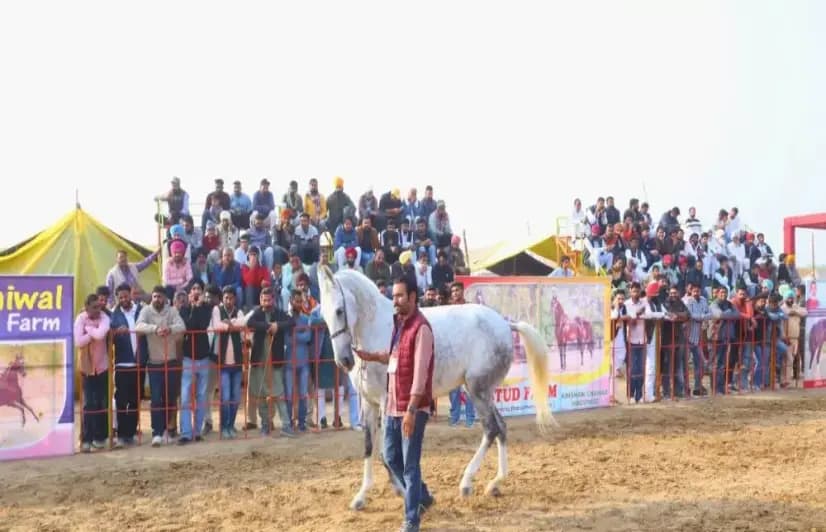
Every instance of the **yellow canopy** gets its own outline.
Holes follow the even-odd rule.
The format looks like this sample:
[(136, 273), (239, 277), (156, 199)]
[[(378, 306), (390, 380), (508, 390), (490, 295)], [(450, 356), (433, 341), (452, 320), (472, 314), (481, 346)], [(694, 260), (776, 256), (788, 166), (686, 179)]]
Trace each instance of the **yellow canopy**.
[[(8, 249), (0, 252), (0, 273), (16, 275), (25, 274), (74, 274), (75, 310), (79, 312), (86, 295), (94, 292), (97, 287), (105, 283), (107, 273), (115, 264), (116, 252), (121, 249), (127, 252), (130, 262), (137, 262), (149, 255), (151, 251), (119, 235), (78, 207), (50, 227), (43, 230), (31, 238)], [(156, 265), (152, 265), (140, 274), (141, 285), (147, 290), (160, 282), (160, 268)]]
[(487, 270), (494, 272), (500, 275), (548, 275), (556, 266), (557, 250), (556, 235), (535, 239), (526, 238), (519, 241), (504, 241), (485, 248), (469, 251), (471, 273)]

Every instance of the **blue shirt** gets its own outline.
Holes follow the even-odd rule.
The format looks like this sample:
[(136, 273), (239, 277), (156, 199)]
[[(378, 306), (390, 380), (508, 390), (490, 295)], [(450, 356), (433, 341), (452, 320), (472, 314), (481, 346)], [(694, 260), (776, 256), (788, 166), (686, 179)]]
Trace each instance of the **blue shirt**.
[(249, 196), (244, 193), (239, 194), (241, 195), (232, 194), (230, 197), (230, 209), (232, 212), (249, 213), (252, 211), (252, 202)]

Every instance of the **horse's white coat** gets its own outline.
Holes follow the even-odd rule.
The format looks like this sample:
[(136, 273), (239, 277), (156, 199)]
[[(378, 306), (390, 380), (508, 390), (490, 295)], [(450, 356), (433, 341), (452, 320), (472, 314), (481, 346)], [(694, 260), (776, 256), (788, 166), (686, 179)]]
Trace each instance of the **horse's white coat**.
[[(525, 323), (511, 325), (498, 313), (486, 306), (468, 304), (421, 309), (433, 329), (435, 348), (433, 396), (443, 396), (464, 382), (472, 396), (484, 428), (482, 443), (465, 470), (460, 483), (460, 494), (470, 495), (473, 477), (480, 468), (486, 452), (495, 439), (497, 443), (499, 461), (497, 475), (487, 487), (487, 493), (499, 495), (498, 485), (507, 475), (507, 459), (504, 420), (493, 404), (493, 392), (508, 372), (513, 359), (513, 329), (522, 335), (528, 354), (532, 387), (537, 413), (537, 422), (541, 428), (554, 421), (547, 403), (547, 347), (537, 331)], [(362, 486), (351, 503), (351, 509), (362, 509), (366, 502), (366, 495), (373, 483), (372, 450), (383, 444), (384, 438), (379, 439), (378, 423), (386, 402), (386, 366), (375, 362), (366, 363), (352, 353), (353, 346), (368, 352), (386, 352), (390, 349), (394, 312), (392, 303), (380, 293), (369, 279), (356, 271), (343, 270), (334, 275), (328, 268), (319, 268), (318, 276), (321, 293), (321, 312), (330, 330), (336, 362), (340, 365), (354, 365), (349, 371), (361, 396), (364, 411), (366, 447)], [(398, 495), (402, 492), (399, 480), (390, 474), (391, 485)]]

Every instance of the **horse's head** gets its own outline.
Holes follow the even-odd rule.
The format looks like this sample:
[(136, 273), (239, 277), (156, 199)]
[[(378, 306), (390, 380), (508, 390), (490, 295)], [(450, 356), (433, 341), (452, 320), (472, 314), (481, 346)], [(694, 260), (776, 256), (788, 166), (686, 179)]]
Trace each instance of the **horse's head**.
[(355, 359), (352, 349), (353, 335), (358, 317), (355, 302), (352, 296), (345, 290), (340, 281), (336, 279), (331, 269), (325, 265), (318, 265), (318, 279), (320, 291), (320, 312), (329, 329), (335, 360), (338, 366), (348, 371), (352, 369), (355, 363)]
[(10, 373), (15, 371), (19, 372), (21, 376), (26, 377), (25, 361), (22, 353), (16, 353), (14, 360), (10, 363), (9, 367)]

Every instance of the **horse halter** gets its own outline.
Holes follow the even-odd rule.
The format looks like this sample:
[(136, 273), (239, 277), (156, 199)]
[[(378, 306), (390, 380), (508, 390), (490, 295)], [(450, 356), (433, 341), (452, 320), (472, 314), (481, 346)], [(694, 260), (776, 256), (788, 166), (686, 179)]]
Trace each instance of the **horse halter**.
[(344, 333), (349, 331), (349, 326), (347, 314), (346, 299), (343, 289), (340, 283), (336, 279), (335, 283), (341, 295), (342, 299), (342, 307), (344, 318), (344, 323), (342, 328), (334, 332), (330, 336), (331, 340)]

